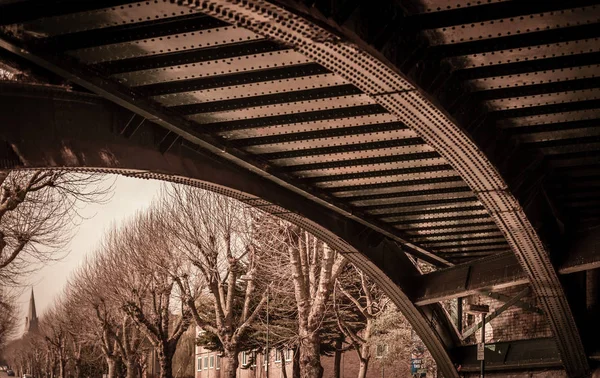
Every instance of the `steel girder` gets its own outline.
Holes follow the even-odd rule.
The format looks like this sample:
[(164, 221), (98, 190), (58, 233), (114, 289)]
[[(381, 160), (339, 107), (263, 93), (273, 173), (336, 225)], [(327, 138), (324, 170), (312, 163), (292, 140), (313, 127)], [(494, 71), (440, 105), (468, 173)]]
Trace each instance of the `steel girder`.
[(310, 22), (279, 7), (260, 0), (239, 1), (189, 1), (182, 2), (216, 18), (241, 25), (263, 36), (292, 45), (298, 50), (331, 70), (340, 74), (373, 98), (382, 106), (397, 116), (446, 158), (477, 195), (503, 233), (524, 270), (547, 316), (568, 374), (573, 377), (583, 377), (591, 374), (584, 348), (566, 297), (548, 253), (518, 201), (512, 194), (498, 171), (458, 125), (439, 107), (434, 105), (425, 94), (383, 63)]
[[(395, 88), (391, 93), (382, 91), (375, 86), (367, 87), (365, 91), (375, 97), (382, 106), (399, 115), (401, 119), (446, 158), (478, 196), (506, 238), (541, 304), (548, 318), (568, 375), (572, 377), (590, 376), (590, 370), (583, 344), (567, 299), (547, 249), (521, 206), (496, 168), (466, 133), (441, 106), (434, 104), (433, 100), (419, 88), (410, 85)], [(385, 73), (381, 76), (373, 74), (373, 68), (359, 65), (364, 55), (354, 57), (344, 53), (350, 45), (333, 37), (325, 38), (306, 20), (258, 0), (239, 4), (235, 1), (187, 1), (203, 10), (210, 6), (215, 10), (212, 15), (226, 19), (232, 15), (243, 24), (251, 24), (250, 29), (277, 40), (284, 38), (302, 51), (336, 72), (344, 72), (351, 81), (357, 85), (368, 83), (376, 84), (382, 77), (393, 83), (402, 76), (391, 70), (384, 72), (388, 68), (380, 60), (375, 65)], [(318, 14), (321, 22), (332, 24), (345, 38), (363, 47), (364, 51), (373, 49), (358, 37), (351, 31)], [(312, 15), (318, 13), (307, 9), (295, 1), (282, 0), (299, 14)], [(338, 62), (341, 57), (348, 67), (358, 62), (358, 69), (350, 73), (340, 68)], [(369, 81), (375, 75), (376, 80)]]
[[(100, 0), (83, 4), (72, 0), (61, 1), (52, 6), (46, 2), (32, 0), (3, 8), (0, 24), (10, 24), (5, 30), (21, 43), (45, 52), (64, 66), (73, 63), (109, 83), (120, 83), (120, 89), (136, 98), (149, 100), (166, 112), (186, 118), (188, 127), (204, 131), (206, 141), (240, 164), (254, 166), (279, 180), (352, 214), (358, 219), (401, 242), (408, 252), (437, 266), (509, 250), (508, 244), (476, 196), (446, 160), (398, 118), (340, 75), (281, 43), (193, 10), (165, 1), (129, 3), (125, 0)], [(458, 243), (446, 233), (466, 238)], [(481, 233), (494, 239), (481, 241)]]
[(512, 252), (480, 259), (469, 263), (460, 264), (450, 268), (429, 273), (420, 277), (416, 296), (413, 299), (417, 305), (421, 305), (438, 302), (444, 300), (472, 295), (486, 289), (495, 290), (528, 283), (528, 278)]
[[(9, 146), (0, 160), (7, 162), (3, 169), (22, 167), (29, 168), (66, 168), (114, 173), (143, 178), (157, 179), (193, 185), (232, 197), (276, 215), (306, 229), (338, 250), (373, 278), (390, 297), (406, 317), (432, 354), (446, 377), (458, 377), (448, 352), (459, 342), (446, 314), (439, 305), (416, 307), (409, 298), (412, 283), (421, 274), (398, 245), (383, 235), (346, 216), (314, 202), (251, 171), (233, 164), (189, 141), (175, 147), (167, 153), (161, 153), (160, 145), (169, 132), (159, 126), (150, 121), (133, 134), (126, 133), (132, 121), (131, 114), (94, 96), (71, 93), (59, 88), (24, 85), (8, 85), (0, 82), (2, 86), (0, 108), (0, 138)], [(30, 112), (34, 106), (37, 112)]]
[[(556, 369), (561, 367), (561, 362), (560, 355), (555, 342), (554, 338), (541, 338), (535, 339), (502, 342), (486, 345), (485, 353), (486, 365), (486, 371), (528, 370), (533, 369)], [(480, 364), (477, 360), (477, 345), (458, 347), (454, 352), (455, 361), (461, 365), (461, 372), (470, 372), (477, 373), (480, 369)]]
[[(389, 69), (378, 60), (331, 34), (270, 4), (258, 1), (240, 3), (225, 1), (205, 1), (201, 2), (185, 2), (194, 8), (222, 20), (243, 26), (257, 34), (286, 45), (292, 45), (305, 56), (347, 79), (391, 113), (397, 116), (444, 156), (478, 196), (505, 235), (530, 278), (534, 277), (533, 286), (545, 307), (553, 309), (549, 317), (568, 371), (572, 375), (586, 374), (587, 369), (584, 355), (579, 347), (578, 335), (562, 290), (544, 249), (533, 228), (503, 181), (489, 162), (471, 141), (415, 87)], [(100, 82), (96, 89), (110, 87), (109, 82)], [(236, 156), (238, 163), (244, 164), (244, 157)], [(114, 99), (114, 90), (107, 93)], [(208, 149), (216, 147), (209, 143)], [(69, 70), (61, 72), (69, 75)], [(125, 100), (127, 106), (131, 101)]]
[[(518, 261), (512, 253), (506, 253), (480, 259), (467, 263), (460, 264), (420, 276), (417, 293), (413, 300), (418, 305), (434, 303), (444, 300), (477, 294), (482, 290), (495, 290), (528, 283), (529, 280)], [(565, 259), (557, 264), (559, 274), (564, 275), (600, 268), (600, 252), (598, 248), (600, 242), (597, 233), (591, 232), (574, 236), (574, 242), (565, 254)]]

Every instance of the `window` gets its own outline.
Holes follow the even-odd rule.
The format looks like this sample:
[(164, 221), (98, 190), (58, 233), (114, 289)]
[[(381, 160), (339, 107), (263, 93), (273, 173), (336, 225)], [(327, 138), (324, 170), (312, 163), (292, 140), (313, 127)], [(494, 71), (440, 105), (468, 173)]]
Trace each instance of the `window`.
[(209, 366), (211, 369), (214, 368), (214, 357), (212, 354), (210, 357), (210, 362)]
[(242, 353), (242, 365), (247, 365), (248, 361), (247, 363), (247, 355), (245, 351), (243, 352)]
[(257, 358), (256, 351), (253, 351), (252, 354), (252, 367), (256, 367), (256, 362)]
[(387, 352), (387, 344), (378, 344), (376, 347), (376, 358), (382, 358)]
[(201, 371), (202, 369), (202, 357), (198, 357), (197, 360), (197, 371)]
[(220, 368), (220, 358), (217, 354), (216, 359), (216, 369), (219, 370)]
[(281, 350), (277, 349), (275, 351), (275, 362), (281, 362), (282, 356)]
[(291, 349), (287, 349), (285, 353), (285, 357), (286, 361), (291, 361), (293, 356), (293, 350)]
[(208, 357), (209, 356), (205, 356), (204, 359), (204, 368), (205, 370), (208, 369), (209, 364)]

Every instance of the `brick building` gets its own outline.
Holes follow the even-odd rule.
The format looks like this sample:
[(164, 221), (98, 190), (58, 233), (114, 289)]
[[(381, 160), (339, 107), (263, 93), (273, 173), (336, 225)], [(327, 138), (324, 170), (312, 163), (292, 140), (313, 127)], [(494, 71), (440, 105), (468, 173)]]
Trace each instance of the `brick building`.
[[(253, 352), (242, 352), (240, 355), (240, 366), (238, 370), (237, 378), (283, 378), (282, 366), (285, 366), (287, 377), (292, 378), (293, 350), (287, 350), (282, 354), (277, 351), (272, 350), (269, 357), (269, 376), (267, 377), (266, 372), (265, 360), (263, 354), (253, 354)], [(195, 367), (196, 369), (195, 378), (221, 378), (221, 362), (218, 352), (212, 352), (197, 345)], [(357, 377), (359, 369), (359, 362), (355, 351), (349, 351), (342, 354), (340, 378), (353, 378)], [(390, 369), (381, 371), (379, 361), (374, 357), (372, 357), (368, 371), (367, 378), (394, 378), (399, 377)], [(334, 357), (322, 357), (321, 360), (324, 370), (323, 378), (333, 378), (334, 362)]]
[[(530, 290), (517, 304), (508, 308), (486, 325), (486, 343), (492, 343), (537, 338), (548, 337), (552, 337), (550, 326), (544, 313), (539, 308), (539, 304), (537, 298)], [(516, 296), (522, 291), (526, 289), (528, 285), (521, 285), (495, 291), (491, 296), (486, 296), (485, 293), (477, 297), (470, 297), (466, 303), (483, 304), (488, 305), (491, 313), (504, 305), (507, 300)], [(464, 313), (463, 316), (464, 331), (480, 321), (480, 318)], [(465, 340), (465, 344), (474, 344), (480, 341), (480, 330)], [(524, 328), (524, 324), (529, 325)]]

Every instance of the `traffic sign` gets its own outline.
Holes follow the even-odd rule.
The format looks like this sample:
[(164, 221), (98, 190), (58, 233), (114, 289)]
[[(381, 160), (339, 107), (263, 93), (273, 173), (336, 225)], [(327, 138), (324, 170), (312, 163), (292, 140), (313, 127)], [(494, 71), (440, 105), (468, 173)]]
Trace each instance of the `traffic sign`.
[(485, 344), (483, 343), (478, 343), (477, 346), (477, 360), (480, 361), (484, 360), (484, 356)]

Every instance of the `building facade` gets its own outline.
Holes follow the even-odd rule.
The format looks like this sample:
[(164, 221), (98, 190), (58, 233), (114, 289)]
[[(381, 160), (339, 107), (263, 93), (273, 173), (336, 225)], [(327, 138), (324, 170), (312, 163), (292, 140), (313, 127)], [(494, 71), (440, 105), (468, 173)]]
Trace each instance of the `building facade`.
[[(237, 378), (282, 378), (285, 376), (292, 378), (294, 350), (288, 349), (281, 352), (272, 349), (269, 358), (269, 367), (268, 376), (264, 355), (253, 352), (242, 352), (239, 356), (239, 366), (237, 374)], [(196, 369), (195, 378), (221, 378), (225, 376), (221, 374), (221, 363), (220, 352), (216, 352), (210, 351), (200, 346), (196, 346), (195, 367)], [(342, 354), (340, 366), (341, 365), (340, 378), (357, 378), (360, 365), (358, 358), (355, 352), (352, 350)], [(377, 359), (375, 356), (372, 356), (368, 371), (367, 378), (393, 378), (398, 377), (389, 369), (383, 372)], [(334, 378), (334, 357), (321, 357), (321, 363), (324, 369), (324, 378)], [(285, 368), (286, 374), (282, 373)]]

